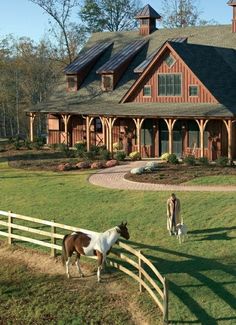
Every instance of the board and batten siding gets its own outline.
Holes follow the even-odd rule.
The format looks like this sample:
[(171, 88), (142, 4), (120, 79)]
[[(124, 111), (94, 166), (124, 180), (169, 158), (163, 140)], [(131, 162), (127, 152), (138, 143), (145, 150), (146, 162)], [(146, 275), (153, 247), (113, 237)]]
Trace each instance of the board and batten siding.
[[(155, 102), (164, 103), (181, 103), (185, 102), (192, 103), (217, 103), (216, 99), (212, 95), (202, 83), (198, 79), (194, 74), (187, 66), (178, 56), (173, 53), (170, 53), (176, 61), (169, 69), (168, 65), (167, 65), (164, 60), (166, 53), (164, 53), (158, 62), (153, 66), (148, 75), (145, 79), (136, 89), (135, 94), (131, 100), (131, 101), (145, 103), (151, 103)], [(158, 74), (181, 74), (181, 84), (182, 82), (181, 96), (158, 96)], [(189, 86), (198, 86), (198, 96), (189, 96)], [(151, 86), (151, 97), (143, 96), (143, 88), (146, 84)]]

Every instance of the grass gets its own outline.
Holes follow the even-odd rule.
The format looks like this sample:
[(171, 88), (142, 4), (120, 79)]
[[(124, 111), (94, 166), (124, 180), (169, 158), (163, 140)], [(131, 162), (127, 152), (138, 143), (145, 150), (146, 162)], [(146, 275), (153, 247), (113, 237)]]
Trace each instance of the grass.
[[(54, 218), (59, 222), (99, 231), (103, 231), (127, 219), (131, 236), (130, 244), (142, 250), (165, 277), (169, 280), (170, 296), (170, 324), (236, 324), (236, 286), (235, 282), (236, 270), (236, 221), (235, 217), (236, 205), (236, 193), (196, 193), (182, 192), (178, 193), (182, 206), (182, 214), (189, 229), (189, 237), (186, 243), (179, 245), (176, 238), (168, 236), (166, 229), (166, 200), (170, 193), (164, 192), (152, 192), (111, 190), (93, 186), (86, 182), (90, 172), (75, 173), (30, 172), (12, 169), (3, 166), (0, 170), (0, 182), (1, 186), (0, 209), (5, 210), (11, 210), (17, 213), (50, 220)], [(144, 312), (154, 313), (155, 308), (146, 294), (139, 298)], [(158, 324), (157, 316), (153, 316), (153, 324)], [(15, 302), (14, 297), (9, 296), (10, 301)], [(0, 310), (3, 314), (3, 307), (0, 303)], [(44, 286), (44, 280), (40, 279), (41, 285)], [(121, 320), (121, 324), (129, 324), (125, 321)]]
[(0, 324), (11, 324), (24, 325), (32, 324), (36, 325), (47, 324), (55, 324), (66, 325), (71, 324), (78, 325), (91, 324), (118, 325), (125, 324), (130, 325), (134, 323), (131, 321), (132, 316), (128, 310), (123, 307), (114, 304), (114, 297), (106, 289), (106, 285), (100, 286), (93, 281), (88, 288), (88, 282), (80, 281), (80, 285), (74, 281), (68, 281), (64, 277), (58, 275), (52, 276), (34, 273), (24, 265), (15, 264), (6, 260), (2, 260), (0, 267), (0, 280), (1, 284), (0, 291)]
[(236, 176), (232, 175), (220, 175), (222, 176), (216, 175), (217, 176), (211, 175), (213, 176), (199, 177), (187, 182), (185, 182), (185, 184), (192, 185), (234, 185), (232, 186), (236, 185)]

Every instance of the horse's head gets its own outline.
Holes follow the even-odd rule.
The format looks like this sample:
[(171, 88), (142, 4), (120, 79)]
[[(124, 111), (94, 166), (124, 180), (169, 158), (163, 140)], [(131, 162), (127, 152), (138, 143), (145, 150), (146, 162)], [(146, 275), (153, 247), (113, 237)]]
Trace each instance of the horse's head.
[(119, 226), (118, 224), (119, 231), (122, 238), (123, 237), (128, 240), (130, 237), (127, 226), (127, 222), (125, 223), (122, 222)]

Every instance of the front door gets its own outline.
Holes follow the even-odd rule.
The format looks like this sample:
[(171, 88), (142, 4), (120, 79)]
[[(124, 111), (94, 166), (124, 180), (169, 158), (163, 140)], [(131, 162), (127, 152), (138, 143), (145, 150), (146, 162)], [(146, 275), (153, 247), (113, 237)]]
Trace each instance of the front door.
[(159, 124), (160, 135), (159, 140), (159, 154), (160, 156), (165, 153), (168, 153), (169, 151), (169, 134), (166, 122), (162, 120), (161, 120)]

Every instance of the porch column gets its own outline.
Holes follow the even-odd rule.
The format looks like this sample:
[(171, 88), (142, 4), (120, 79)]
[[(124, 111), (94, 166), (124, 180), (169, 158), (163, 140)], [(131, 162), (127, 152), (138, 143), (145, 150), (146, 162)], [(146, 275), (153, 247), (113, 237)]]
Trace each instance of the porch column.
[(86, 137), (87, 151), (90, 151), (90, 146), (91, 142), (90, 131), (91, 124), (93, 120), (93, 117), (86, 116)]
[(107, 143), (108, 149), (112, 154), (113, 152), (113, 136), (112, 132), (113, 130), (113, 126), (116, 120), (116, 118), (115, 118), (110, 117), (105, 119), (108, 131), (107, 134)]
[(225, 124), (227, 130), (228, 136), (228, 158), (231, 163), (232, 160), (232, 120), (227, 120), (229, 121), (224, 120), (223, 121)]
[(104, 117), (100, 117), (102, 125), (103, 142), (103, 145), (106, 145), (107, 150), (108, 149), (107, 142), (108, 144), (107, 139), (106, 124), (105, 118)]
[(63, 122), (64, 120), (65, 130), (65, 136), (66, 134), (65, 144), (68, 145), (68, 123), (71, 116), (72, 115), (65, 115), (67, 114), (63, 115), (62, 113)]
[(137, 136), (137, 143), (138, 151), (140, 154), (141, 155), (141, 129), (144, 119), (137, 118), (137, 119), (134, 118), (133, 120), (136, 126)]
[(169, 135), (169, 154), (172, 154), (173, 152), (173, 128), (176, 121), (176, 119), (172, 119), (170, 118), (168, 119), (164, 119), (167, 124)]
[(33, 142), (34, 140), (34, 130), (33, 130), (35, 115), (36, 117), (36, 113), (30, 113), (30, 141)]
[(203, 157), (204, 157), (204, 132), (206, 125), (208, 121), (209, 120), (205, 120), (205, 122), (202, 118), (201, 120), (196, 120), (197, 123), (199, 127), (200, 133), (200, 156)]

